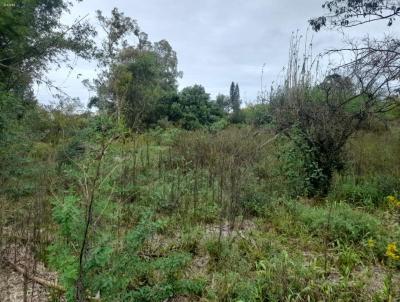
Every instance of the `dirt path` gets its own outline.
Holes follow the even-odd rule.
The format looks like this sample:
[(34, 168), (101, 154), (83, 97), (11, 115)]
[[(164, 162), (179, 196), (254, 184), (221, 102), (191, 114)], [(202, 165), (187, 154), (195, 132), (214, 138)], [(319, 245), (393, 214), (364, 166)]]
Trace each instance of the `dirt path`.
[(24, 276), (7, 263), (8, 261), (17, 265), (20, 267), (25, 268), (26, 263), (28, 268), (28, 273), (34, 276), (42, 278), (56, 284), (57, 282), (57, 274), (48, 270), (42, 263), (34, 261), (32, 255), (26, 255), (23, 248), (14, 246), (5, 251), (2, 252), (2, 259), (0, 262), (0, 302), (24, 302), (24, 292), (26, 288), (26, 296), (28, 302), (45, 302), (50, 301), (49, 297), (50, 293), (49, 289), (41, 285), (30, 280), (25, 280)]

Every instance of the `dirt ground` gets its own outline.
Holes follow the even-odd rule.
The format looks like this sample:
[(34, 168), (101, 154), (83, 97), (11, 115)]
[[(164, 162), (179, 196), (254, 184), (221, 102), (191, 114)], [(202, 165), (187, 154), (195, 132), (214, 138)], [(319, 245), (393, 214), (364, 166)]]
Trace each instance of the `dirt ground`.
[(29, 274), (45, 279), (56, 284), (57, 282), (57, 274), (48, 270), (41, 262), (35, 262), (32, 258), (32, 256), (25, 252), (25, 249), (18, 247), (11, 247), (1, 253), (0, 266), (0, 302), (20, 302), (24, 301), (24, 293), (26, 289), (26, 302), (45, 302), (50, 301), (49, 296), (49, 290), (41, 285), (37, 283), (32, 282), (28, 279), (24, 280), (24, 275), (16, 271), (7, 263), (8, 261), (14, 263), (20, 267), (25, 267), (26, 262), (28, 265), (28, 270)]

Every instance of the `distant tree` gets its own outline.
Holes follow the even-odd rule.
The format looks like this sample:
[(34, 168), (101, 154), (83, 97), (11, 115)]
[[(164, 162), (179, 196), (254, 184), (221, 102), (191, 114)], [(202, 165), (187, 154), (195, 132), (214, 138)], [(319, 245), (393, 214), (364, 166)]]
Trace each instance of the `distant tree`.
[(98, 66), (100, 71), (92, 86), (87, 80), (86, 85), (97, 92), (97, 96), (93, 97), (88, 104), (89, 108), (94, 106), (101, 110), (111, 113), (115, 113), (119, 121), (122, 115), (121, 111), (122, 101), (110, 85), (113, 78), (111, 73), (116, 63), (121, 50), (129, 45), (129, 43), (133, 43), (132, 38), (137, 39), (139, 45), (147, 45), (147, 35), (141, 32), (136, 20), (126, 16), (115, 7), (111, 12), (111, 17), (105, 17), (100, 10), (96, 11), (100, 26), (106, 35), (101, 44), (101, 46), (97, 51), (96, 56), (98, 60)]
[(236, 83), (234, 90), (234, 96), (232, 100), (232, 106), (233, 112), (239, 112), (241, 103), (240, 94), (238, 83)]
[[(132, 129), (140, 129), (146, 126), (149, 121), (154, 120), (149, 116), (162, 96), (177, 92), (177, 78), (182, 75), (177, 68), (177, 58), (176, 53), (165, 39), (152, 44), (148, 39), (147, 34), (141, 31), (136, 21), (125, 16), (116, 9), (114, 9), (110, 18), (105, 17), (98, 11), (98, 18), (107, 36), (99, 53), (100, 64), (105, 66), (95, 83), (97, 96), (88, 104), (115, 114), (118, 120), (124, 121), (126, 125)], [(136, 38), (136, 42), (128, 37)]]
[(232, 82), (230, 88), (230, 104), (232, 109), (232, 113), (230, 118), (232, 123), (237, 123), (242, 121), (242, 116), (240, 111), (240, 107), (241, 103), (239, 87), (238, 83), (236, 83)]
[(229, 113), (230, 111), (231, 106), (230, 101), (230, 97), (227, 96), (222, 94), (218, 94), (216, 98), (215, 102), (217, 106), (221, 111), (225, 113)]
[(208, 126), (220, 119), (223, 115), (223, 112), (218, 107), (215, 102), (211, 101), (209, 95), (201, 85), (195, 85), (193, 86), (183, 88), (180, 93), (172, 93), (161, 97), (155, 108), (149, 116), (151, 120), (148, 124), (155, 124), (161, 120), (167, 120), (185, 129), (190, 130)]
[(233, 105), (235, 101), (235, 83), (233, 82), (231, 82), (230, 89), (229, 97), (230, 102), (230, 106), (233, 111)]
[(214, 122), (218, 120), (221, 114), (215, 104), (210, 101), (210, 97), (208, 93), (206, 93), (204, 87), (200, 85), (194, 85), (194, 86), (183, 88), (179, 94), (180, 110), (182, 113), (182, 117), (180, 121), (182, 127), (189, 130), (198, 128), (204, 125), (209, 125)]
[[(176, 65), (177, 63), (175, 52), (156, 52), (152, 49), (146, 50), (141, 50), (130, 46), (122, 51), (118, 62), (113, 68), (111, 80), (111, 89), (120, 101), (121, 105), (121, 112), (128, 127), (134, 129), (146, 126), (147, 120), (151, 119), (150, 115), (156, 105), (163, 96), (175, 93), (177, 88), (176, 79), (178, 74)], [(162, 42), (170, 48), (168, 42), (164, 41)]]
[(232, 108), (232, 105), (234, 101), (233, 101), (235, 97), (235, 83), (233, 82), (231, 82), (230, 89), (230, 94), (229, 94), (231, 106)]

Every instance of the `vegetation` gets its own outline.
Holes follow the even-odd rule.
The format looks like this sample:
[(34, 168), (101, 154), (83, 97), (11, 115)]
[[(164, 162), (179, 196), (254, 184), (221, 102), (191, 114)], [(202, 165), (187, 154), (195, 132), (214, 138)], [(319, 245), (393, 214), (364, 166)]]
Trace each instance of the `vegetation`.
[[(178, 90), (177, 55), (168, 41), (151, 42), (135, 21), (114, 8), (110, 17), (96, 13), (105, 37), (97, 46), (93, 40), (96, 33), (90, 24), (78, 19), (70, 28), (60, 23), (60, 14), (71, 6), (69, 2), (36, 0), (4, 8), (0, 13), (0, 274), (20, 275), (23, 301), (33, 301), (34, 291), (41, 288), (49, 301), (394, 301), (400, 299), (400, 119), (398, 104), (396, 53), (350, 49), (354, 55), (346, 66), (336, 66), (322, 78), (316, 77), (309, 55), (300, 53), (298, 40), (293, 39), (285, 81), (258, 104), (242, 106), (238, 83), (231, 82), (229, 97), (220, 93), (214, 101), (200, 84)], [(49, 106), (40, 105), (31, 91), (35, 80), (52, 85), (44, 75), (50, 63), (64, 61), (69, 52), (99, 62), (99, 75), (85, 84), (95, 92), (87, 110), (60, 92), (58, 105)], [(342, 1), (329, 1), (329, 9), (342, 5)], [(0, 288), (0, 300), (8, 300), (7, 293)], [(366, 14), (374, 15), (379, 9), (372, 7)], [(357, 9), (350, 0), (346, 9)], [(387, 40), (381, 47), (394, 46)]]

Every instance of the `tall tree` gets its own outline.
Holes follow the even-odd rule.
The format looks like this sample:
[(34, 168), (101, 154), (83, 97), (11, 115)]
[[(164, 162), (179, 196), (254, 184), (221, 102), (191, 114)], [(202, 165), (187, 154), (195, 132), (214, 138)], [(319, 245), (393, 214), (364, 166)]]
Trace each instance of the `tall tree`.
[(241, 121), (240, 106), (241, 104), (239, 86), (237, 82), (236, 84), (232, 81), (230, 88), (230, 105), (232, 109), (231, 120), (232, 122), (236, 123)]
[(100, 65), (105, 66), (95, 82), (97, 96), (90, 101), (89, 106), (95, 106), (116, 115), (117, 119), (123, 121), (129, 127), (133, 129), (140, 129), (152, 120), (149, 116), (157, 103), (162, 96), (172, 93), (176, 93), (177, 87), (177, 78), (182, 75), (177, 68), (177, 55), (167, 40), (151, 43), (148, 39), (148, 35), (141, 31), (136, 21), (113, 8), (110, 18), (105, 17), (98, 11), (98, 18), (107, 36), (99, 53)]
[(241, 103), (239, 87), (238, 83), (236, 83), (234, 90), (234, 97), (232, 102), (232, 106), (234, 113), (235, 113), (239, 112)]
[(122, 112), (125, 122), (130, 128), (135, 129), (141, 128), (145, 126), (153, 109), (162, 96), (176, 92), (177, 87), (176, 82), (176, 73), (171, 70), (176, 70), (176, 56), (174, 53), (171, 57), (167, 57), (170, 53), (158, 53), (151, 50), (142, 50), (135, 48), (127, 48), (121, 52), (121, 56), (118, 64), (114, 67), (115, 73), (113, 73), (113, 89), (122, 101)]
[(230, 89), (229, 98), (230, 106), (231, 111), (233, 107), (233, 104), (235, 96), (235, 83), (233, 82), (231, 82)]
[[(126, 16), (115, 7), (111, 12), (111, 16), (106, 18), (100, 10), (96, 12), (99, 23), (106, 36), (102, 42), (100, 47), (97, 52), (98, 66), (100, 70), (97, 79), (94, 80), (94, 87), (90, 88), (97, 90), (97, 96), (92, 98), (88, 105), (90, 107), (95, 106), (104, 111), (115, 113), (119, 121), (121, 117), (122, 104), (121, 95), (119, 95), (112, 89), (111, 84), (113, 75), (112, 74), (114, 66), (122, 49), (133, 43), (132, 38), (136, 38), (142, 49), (147, 43), (147, 35), (141, 32), (136, 20)], [(125, 73), (123, 76), (127, 76)], [(91, 85), (87, 83), (89, 87)]]

